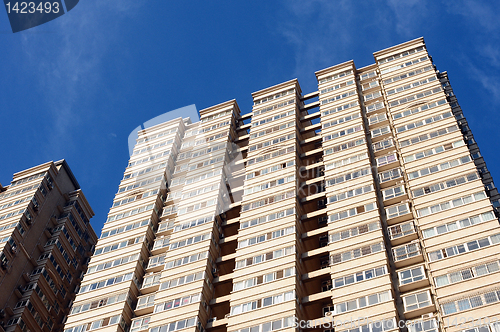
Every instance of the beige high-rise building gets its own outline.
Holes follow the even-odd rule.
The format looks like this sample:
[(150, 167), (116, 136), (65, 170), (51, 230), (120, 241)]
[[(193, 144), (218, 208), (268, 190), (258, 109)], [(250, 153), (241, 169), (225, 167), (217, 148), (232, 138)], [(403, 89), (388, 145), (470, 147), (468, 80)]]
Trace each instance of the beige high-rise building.
[(80, 188), (78, 183), (65, 160), (56, 162), (49, 162), (14, 174), (12, 183), (5, 187), (0, 186), (0, 331), (45, 331), (61, 331), (84, 272), (97, 238), (88, 221), (94, 214)]
[(446, 72), (437, 71), (421, 38), (374, 53), (375, 64), (357, 69), (351, 60), (316, 72), (318, 90), (304, 95), (296, 79), (253, 93), (253, 111), (242, 115), (235, 100), (201, 110), (199, 123), (180, 118), (141, 130), (126, 170), (65, 327), (65, 332), (100, 331), (160, 332), (187, 331), (233, 332), (310, 331), (385, 332), (408, 329), (412, 332), (454, 331), (499, 332), (500, 326), (493, 321), (500, 316), (500, 230), (498, 218), (499, 195), (450, 86)]

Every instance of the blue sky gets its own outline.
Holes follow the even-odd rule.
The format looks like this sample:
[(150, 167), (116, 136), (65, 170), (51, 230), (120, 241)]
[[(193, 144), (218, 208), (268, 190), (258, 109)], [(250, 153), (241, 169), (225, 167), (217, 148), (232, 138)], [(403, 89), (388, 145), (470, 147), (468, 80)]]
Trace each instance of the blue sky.
[(51, 160), (67, 159), (95, 213), (92, 224), (99, 235), (129, 158), (127, 140), (130, 131), (146, 121), (167, 111), (194, 104), (198, 110), (235, 98), (244, 112), (251, 111), (251, 92), (298, 77), (304, 94), (317, 90), (315, 71), (352, 59), (358, 68), (373, 63), (373, 52), (422, 36), (439, 70), (448, 72), (452, 85), (494, 178), (500, 177), (499, 155), (497, 147), (500, 137), (498, 113), (500, 102), (500, 2), (472, 0), (440, 1), (433, 0), (339, 1), (308, 0), (250, 1), (82, 0), (71, 12), (47, 24), (16, 34), (11, 33), (6, 13), (0, 9), (0, 37), (2, 48), (0, 56), (0, 88), (1, 140), (0, 183), (9, 184), (13, 173)]

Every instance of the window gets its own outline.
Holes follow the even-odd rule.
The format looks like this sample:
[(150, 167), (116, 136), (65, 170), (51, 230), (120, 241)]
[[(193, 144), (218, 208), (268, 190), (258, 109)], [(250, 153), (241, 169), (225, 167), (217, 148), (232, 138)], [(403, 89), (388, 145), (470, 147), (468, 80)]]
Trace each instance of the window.
[(393, 248), (392, 251), (394, 258), (395, 261), (398, 261), (420, 255), (420, 250), (419, 245), (416, 241), (415, 243), (411, 243), (401, 246)]
[(339, 118), (329, 122), (323, 123), (322, 126), (323, 129), (335, 126), (339, 124), (360, 118), (360, 113), (358, 112), (359, 113), (354, 113), (341, 118)]
[(372, 71), (372, 72), (365, 73), (360, 76), (359, 75), (359, 79), (362, 81), (363, 80), (377, 76), (377, 75), (376, 71)]
[(277, 144), (280, 144), (285, 141), (295, 139), (295, 133), (293, 133), (288, 135), (273, 139), (274, 140), (265, 141), (265, 142), (254, 145), (248, 147), (248, 150), (249, 152), (266, 147)]
[[(171, 198), (180, 198), (184, 199), (197, 196), (198, 195), (200, 195), (204, 193), (211, 192), (216, 190), (220, 188), (220, 183), (219, 183), (208, 186), (185, 193), (182, 193), (182, 191), (178, 191), (175, 196)], [(169, 194), (167, 201), (171, 200), (170, 199), (171, 194)]]
[(134, 273), (128, 273), (128, 274), (116, 276), (117, 277), (111, 277), (111, 278), (90, 284), (85, 285), (81, 287), (79, 293), (83, 293), (108, 286), (125, 281), (131, 280), (133, 279)]
[(374, 152), (380, 151), (394, 146), (394, 143), (392, 138), (391, 138), (372, 144), (372, 149), (373, 147)]
[(277, 94), (262, 98), (254, 101), (254, 105), (257, 105), (265, 102), (270, 101), (274, 99), (280, 98), (287, 95), (293, 94), (295, 93), (295, 89), (289, 89), (289, 90), (281, 92)]
[(399, 280), (399, 285), (403, 285), (425, 279), (425, 275), (423, 266), (418, 266), (420, 267), (411, 268), (398, 272)]
[[(193, 317), (193, 318), (184, 319), (182, 320), (170, 323), (160, 326), (151, 328), (148, 332), (164, 332), (168, 331), (170, 332), (190, 327), (195, 326), (197, 323), (197, 317)], [(135, 332), (131, 330), (130, 332)], [(200, 325), (200, 329), (201, 331), (201, 327)]]
[(258, 300), (243, 304), (232, 306), (230, 310), (232, 316), (234, 315), (251, 311), (264, 307), (277, 304), (288, 301), (295, 300), (295, 291), (287, 291), (289, 292), (282, 293), (275, 295), (266, 297)]
[(387, 270), (386, 266), (380, 267), (359, 272), (335, 279), (333, 283), (333, 287), (336, 288), (355, 283), (360, 282), (387, 274)]
[(351, 90), (351, 91), (331, 97), (331, 98), (324, 99), (321, 101), (321, 105), (322, 105), (334, 102), (338, 100), (340, 100), (357, 94), (356, 91), (357, 90)]
[(237, 261), (236, 260), (236, 264), (235, 269), (237, 269), (256, 264), (276, 258), (277, 258), (295, 253), (295, 246), (291, 246), (289, 247), (288, 247), (272, 251), (264, 254), (241, 260)]
[[(204, 224), (208, 222), (214, 221), (214, 217), (213, 215), (209, 215), (204, 217), (203, 217), (186, 222), (183, 223), (174, 227), (174, 232), (177, 232), (186, 229)], [(162, 225), (166, 225), (168, 228), (168, 225), (164, 223), (159, 225), (160, 226), (158, 230), (159, 233), (161, 228), (163, 230)]]
[(459, 229), (467, 227), (481, 223), (487, 221), (492, 220), (495, 218), (492, 212), (487, 212), (480, 215), (473, 216), (463, 219), (435, 227), (421, 230), (424, 238), (427, 238), (453, 231)]
[(382, 122), (388, 119), (385, 113), (381, 113), (383, 114), (377, 114), (369, 118), (368, 121), (369, 125), (371, 125)]
[(136, 308), (136, 310), (141, 309), (147, 307), (153, 306), (154, 304), (154, 302), (155, 294), (154, 294), (146, 296), (140, 297), (139, 296)]
[(497, 302), (500, 300), (499, 296), (500, 292), (496, 287), (485, 292), (466, 296), (450, 302), (441, 304), (442, 309), (444, 314), (446, 315), (478, 307)]
[(430, 71), (434, 68), (431, 66), (425, 66), (427, 67), (417, 69), (409, 72), (407, 72), (401, 75), (396, 76), (392, 78), (384, 80), (384, 84), (388, 84), (402, 80), (403, 80), (407, 78), (412, 77), (421, 73), (428, 72), (426, 71)]
[(428, 207), (417, 210), (418, 215), (421, 217), (440, 212), (451, 208), (456, 207), (486, 198), (486, 194), (483, 192), (474, 193), (476, 194), (461, 197), (457, 199), (451, 200), (453, 201), (448, 201)]
[(405, 189), (403, 185), (399, 185), (401, 186), (393, 187), (382, 191), (384, 200), (386, 200), (394, 198), (401, 196), (405, 194)]
[(198, 235), (179, 241), (171, 243), (169, 249), (172, 250), (176, 249), (193, 244), (203, 241), (209, 240), (212, 236), (211, 232), (203, 234), (199, 235)]
[(383, 292), (367, 296), (361, 297), (351, 301), (335, 304), (335, 313), (338, 314), (349, 311), (356, 310), (356, 309), (374, 305), (392, 299), (391, 293), (388, 291)]
[(269, 182), (264, 183), (257, 186), (252, 186), (254, 187), (247, 188), (244, 190), (244, 194), (246, 195), (254, 193), (271, 188), (275, 187), (279, 185), (295, 181), (295, 174), (290, 176), (276, 179)]
[(127, 298), (127, 293), (122, 293), (124, 294), (115, 295), (108, 297), (102, 298), (85, 303), (81, 305), (73, 306), (71, 310), (71, 314), (75, 314), (88, 311), (89, 310), (102, 307), (108, 305), (123, 301)]
[(408, 203), (398, 205), (394, 206), (387, 207), (386, 210), (387, 219), (389, 219), (397, 217), (410, 213)]
[(148, 328), (148, 325), (150, 321), (151, 317), (143, 317), (145, 318), (140, 318), (132, 321), (130, 332), (133, 332), (143, 330)]
[(271, 282), (286, 277), (295, 276), (295, 268), (293, 267), (282, 270), (279, 270), (275, 272), (245, 280), (243, 281), (233, 283), (233, 291), (236, 291), (248, 288), (265, 283)]
[(149, 259), (147, 268), (149, 269), (164, 264), (165, 259), (166, 255), (165, 254), (161, 254), (163, 255), (154, 256)]
[(388, 171), (383, 172), (378, 174), (379, 179), (381, 183), (382, 183), (396, 179), (401, 178), (402, 176), (402, 174), (400, 168), (395, 168)]
[(319, 83), (320, 84), (334, 80), (338, 78), (344, 77), (344, 76), (352, 74), (353, 72), (352, 70), (349, 70), (342, 72), (338, 74), (328, 76), (320, 80)]
[(370, 186), (366, 186), (353, 189), (333, 196), (329, 197), (329, 203), (333, 203), (339, 201), (353, 197), (364, 194), (365, 193), (373, 191), (373, 185), (368, 185)]
[(377, 102), (379, 103), (376, 103), (369, 105), (366, 106), (366, 112), (369, 113), (370, 113), (377, 110), (384, 108), (384, 104), (381, 102)]
[(438, 325), (435, 319), (425, 320), (421, 319), (423, 320), (418, 320), (411, 322), (408, 327), (410, 332), (438, 332)]
[(295, 110), (292, 110), (287, 112), (281, 113), (272, 117), (266, 118), (252, 123), (252, 129), (257, 126), (261, 125), (274, 121), (278, 120), (287, 116), (295, 114)]
[(246, 175), (247, 180), (255, 177), (260, 175), (264, 175), (273, 172), (278, 171), (285, 168), (290, 167), (295, 165), (295, 160), (292, 160), (287, 162), (281, 163), (280, 164), (265, 168), (261, 169), (258, 171), (253, 172)]
[(181, 276), (181, 277), (168, 280), (160, 284), (160, 290), (171, 288), (200, 280), (201, 280), (205, 278), (205, 273), (203, 272), (196, 272), (198, 273), (193, 273), (185, 276)]
[(438, 191), (443, 190), (450, 188), (472, 181), (477, 180), (479, 177), (476, 172), (473, 172), (462, 176), (426, 186), (421, 188), (419, 188), (413, 191), (413, 196), (418, 197), (422, 196), (426, 194), (430, 194)]
[[(189, 207), (182, 208), (177, 211), (177, 214), (180, 215), (192, 212), (201, 209), (212, 206), (216, 204), (217, 204), (217, 199), (212, 199), (207, 201), (206, 201), (192, 205), (188, 206)], [(161, 215), (163, 216), (166, 214), (164, 213)], [(175, 213), (173, 210), (172, 213)]]
[(327, 180), (327, 185), (330, 186), (357, 178), (371, 174), (371, 168), (366, 168), (358, 170), (354, 172), (349, 173)]
[(377, 243), (370, 245), (365, 246), (348, 251), (339, 254), (335, 254), (330, 256), (330, 261), (332, 265), (336, 264), (353, 259), (363, 256), (382, 251), (385, 248), (383, 242)]
[(351, 141), (341, 144), (335, 146), (324, 150), (324, 155), (328, 155), (337, 152), (341, 151), (364, 144), (365, 143), (366, 143), (366, 142), (365, 138), (360, 139)]
[(418, 48), (412, 49), (404, 52), (389, 56), (389, 57), (378, 60), (378, 63), (379, 65), (387, 62), (390, 62), (397, 59), (408, 56), (409, 55), (420, 52), (425, 50), (425, 47), (423, 46), (419, 46)]
[(386, 74), (393, 71), (398, 70), (405, 67), (422, 62), (428, 59), (428, 56), (424, 56), (424, 57), (398, 65), (385, 69), (381, 70), (381, 74)]
[(378, 221), (372, 223), (366, 224), (349, 229), (340, 232), (334, 233), (330, 235), (330, 243), (356, 236), (361, 235), (365, 233), (379, 229), (380, 229), (380, 224)]
[(141, 221), (130, 224), (114, 229), (108, 231), (102, 232), (101, 237), (102, 238), (103, 238), (117, 234), (134, 229), (145, 226), (150, 224), (150, 220), (146, 218), (146, 220)]
[(401, 147), (409, 146), (410, 145), (419, 143), (424, 141), (454, 132), (459, 130), (458, 126), (456, 125), (452, 125), (452, 126), (445, 128), (440, 129), (429, 133), (430, 134), (423, 134), (413, 138), (401, 141), (399, 143)]
[(414, 225), (412, 221), (401, 224), (399, 224), (392, 226), (388, 227), (388, 230), (389, 236), (391, 240), (399, 238), (408, 235), (413, 234), (415, 233), (415, 229)]
[[(210, 178), (215, 177), (222, 174), (222, 170), (219, 169), (214, 171), (203, 174), (202, 175), (186, 179), (182, 178), (179, 178), (179, 185), (182, 181), (185, 184), (189, 184), (200, 181), (206, 179)], [(172, 183), (171, 186), (172, 188)]]
[(443, 249), (428, 253), (430, 261), (434, 261), (439, 260), (447, 257), (451, 257), (460, 254), (471, 251), (481, 248), (486, 247), (492, 244), (498, 243), (500, 240), (500, 234), (496, 234), (488, 237), (473, 241), (463, 244), (453, 246)]
[(286, 101), (261, 109), (253, 111), (253, 116), (259, 115), (279, 108), (285, 107), (287, 106), (295, 103), (295, 99), (291, 99)]
[(432, 76), (425, 79), (401, 86), (398, 87), (393, 89), (387, 90), (387, 95), (390, 95), (414, 88), (437, 80), (437, 76)]
[(244, 240), (238, 242), (238, 248), (242, 248), (276, 238), (285, 236), (291, 234), (295, 234), (295, 226), (291, 226), (293, 227), (289, 227), (271, 232), (263, 235), (259, 235), (259, 236)]
[(409, 311), (425, 307), (431, 305), (430, 296), (430, 295), (429, 291), (425, 291), (423, 292), (422, 292), (406, 296), (403, 297), (404, 307), (405, 307), (405, 311)]
[(340, 131), (335, 133), (323, 136), (323, 142), (325, 142), (336, 138), (341, 137), (354, 133), (358, 132), (363, 130), (362, 124), (354, 127), (343, 130)]
[(294, 325), (295, 317), (293, 316), (289, 316), (291, 317), (288, 317), (272, 321), (273, 322), (268, 322), (253, 326), (249, 328), (245, 328), (235, 331), (236, 332), (267, 332), (277, 330), (284, 328), (291, 327)]
[(472, 278), (476, 278), (488, 274), (494, 273), (500, 271), (499, 265), (497, 260), (466, 268), (440, 276), (435, 277), (436, 286), (438, 287), (471, 279)]
[(253, 133), (253, 130), (252, 133), (250, 135), (250, 139), (262, 136), (285, 129), (291, 127), (295, 127), (295, 121), (291, 121), (291, 122), (277, 126), (261, 131), (257, 133)]
[(161, 248), (168, 247), (170, 242), (170, 237), (163, 237), (165, 238), (160, 238), (155, 240), (153, 247), (153, 250)]
[(350, 80), (336, 85), (335, 86), (331, 86), (325, 89), (320, 90), (320, 94), (326, 93), (332, 91), (354, 84), (355, 81), (354, 80)]
[(269, 215), (257, 218), (250, 221), (240, 223), (240, 229), (242, 229), (257, 225), (263, 223), (281, 218), (291, 215), (295, 214), (295, 208), (291, 208), (293, 209), (289, 209), (270, 214)]
[(362, 213), (374, 210), (376, 209), (376, 204), (374, 203), (369, 203), (358, 207), (336, 213), (329, 216), (329, 222), (334, 222)]
[(144, 206), (127, 211), (119, 214), (113, 215), (108, 217), (106, 221), (107, 222), (118, 220), (137, 214), (154, 209), (155, 207), (155, 203)]
[(363, 160), (368, 158), (368, 154), (367, 153), (363, 153), (361, 154), (355, 155), (351, 157), (336, 161), (337, 162), (330, 163), (325, 165), (325, 170), (328, 170), (340, 167), (346, 165), (354, 163), (358, 161)]
[(242, 206), (242, 211), (248, 211), (254, 209), (283, 200), (290, 198), (295, 197), (295, 190), (293, 190), (277, 195), (273, 196), (269, 196), (265, 198), (246, 204)]
[(167, 301), (163, 303), (157, 304), (155, 305), (154, 312), (156, 313), (164, 311), (193, 303), (199, 302), (201, 298), (201, 294), (199, 292), (198, 294), (190, 295), (179, 298), (172, 300)]
[(406, 162), (410, 162), (412, 161), (421, 159), (431, 155), (437, 154), (442, 152), (447, 151), (453, 148), (459, 147), (464, 145), (464, 141), (463, 140), (459, 140), (450, 144), (446, 144), (435, 148), (419, 152), (415, 154), (407, 155), (409, 156), (404, 157), (404, 161)]
[(377, 128), (371, 131), (371, 137), (374, 138), (382, 135), (387, 134), (391, 132), (389, 126), (385, 126), (383, 127)]
[(371, 93), (364, 96), (364, 100), (367, 101), (374, 99), (375, 99), (381, 96), (381, 92), (380, 91), (376, 91), (376, 92)]

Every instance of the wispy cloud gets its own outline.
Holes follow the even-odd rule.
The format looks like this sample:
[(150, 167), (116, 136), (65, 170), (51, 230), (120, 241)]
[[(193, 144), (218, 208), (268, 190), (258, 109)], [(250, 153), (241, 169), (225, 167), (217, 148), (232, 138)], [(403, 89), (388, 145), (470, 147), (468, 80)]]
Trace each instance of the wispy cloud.
[(429, 15), (429, 4), (427, 1), (417, 0), (407, 0), (403, 1), (399, 0), (387, 0), (387, 6), (391, 9), (394, 14), (394, 22), (395, 32), (400, 35), (409, 38), (414, 38), (422, 24), (428, 24), (428, 21), (424, 19)]
[[(294, 48), (296, 64), (295, 76), (309, 78), (311, 72), (327, 67), (333, 64), (349, 60), (356, 54), (368, 55), (380, 48), (387, 47), (396, 42), (400, 42), (401, 37), (408, 39), (419, 37), (418, 28), (422, 23), (422, 18), (426, 16), (428, 5), (420, 0), (411, 0), (407, 1), (389, 0), (385, 2), (363, 1), (365, 2), (317, 0), (308, 1), (293, 0), (282, 2), (287, 13), (278, 29), (281, 34)], [(355, 53), (363, 49), (363, 53)], [(362, 67), (369, 63), (361, 63)]]
[[(88, 108), (90, 97), (104, 87), (100, 83), (103, 76), (103, 64), (101, 60), (109, 51), (110, 46), (121, 38), (120, 33), (122, 25), (126, 24), (125, 19), (134, 13), (134, 7), (140, 6), (143, 1), (121, 0), (111, 0), (105, 1), (93, 0), (82, 1), (71, 11), (56, 20), (30, 30), (22, 35), (24, 54), (32, 79), (37, 82), (44, 97), (39, 106), (52, 120), (53, 125), (47, 133), (52, 152), (58, 146), (57, 142), (64, 138), (66, 144), (75, 144), (71, 140), (71, 130), (92, 115)], [(51, 33), (37, 33), (38, 31)]]
[[(447, 2), (449, 12), (452, 13), (461, 15), (464, 20), (468, 21), (478, 28), (484, 29), (488, 32), (497, 32), (500, 26), (500, 22), (498, 19), (498, 13), (500, 9), (500, 3), (493, 1), (465, 0), (457, 0), (452, 2)], [(489, 37), (498, 38), (496, 34)]]
[(315, 0), (309, 1), (293, 0), (283, 2), (286, 13), (277, 28), (279, 33), (285, 38), (295, 51), (295, 58), (296, 66), (294, 72), (294, 77), (300, 77), (302, 81), (312, 81), (311, 73), (330, 65), (336, 61), (339, 62), (347, 60), (347, 51), (354, 41), (354, 32), (345, 27), (350, 24), (352, 18), (351, 14), (355, 9), (351, 1), (335, 1)]
[(493, 102), (500, 103), (500, 39), (498, 32), (500, 28), (500, 22), (498, 19), (498, 13), (500, 10), (500, 3), (496, 2), (488, 2), (476, 0), (459, 0), (449, 4), (447, 8), (449, 13), (460, 16), (463, 21), (463, 23), (474, 37), (473, 51), (461, 49), (457, 56), (457, 60), (466, 70), (471, 78), (479, 82), (492, 97)]

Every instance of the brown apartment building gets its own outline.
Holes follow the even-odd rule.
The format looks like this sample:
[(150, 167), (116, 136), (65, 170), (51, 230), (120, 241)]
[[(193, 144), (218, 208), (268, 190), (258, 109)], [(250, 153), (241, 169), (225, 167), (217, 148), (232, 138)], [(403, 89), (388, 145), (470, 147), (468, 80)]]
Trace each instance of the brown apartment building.
[(14, 174), (11, 184), (0, 188), (0, 331), (48, 331), (61, 331), (75, 295), (75, 290), (79, 285), (97, 238), (89, 222), (93, 213), (65, 159), (57, 162), (49, 162)]
[(229, 101), (200, 111), (200, 122), (180, 118), (141, 130), (121, 183), (67, 321), (64, 332), (101, 331), (160, 332), (187, 331), (233, 332), (310, 331), (388, 332), (393, 331), (429, 332), (440, 331), (500, 332), (495, 320), (500, 314), (500, 257), (499, 196), (445, 73), (437, 70), (421, 38), (377, 52), (374, 64), (358, 69), (351, 60), (316, 72), (318, 90), (304, 95), (296, 79), (253, 93), (253, 111), (242, 115), (236, 101)]

